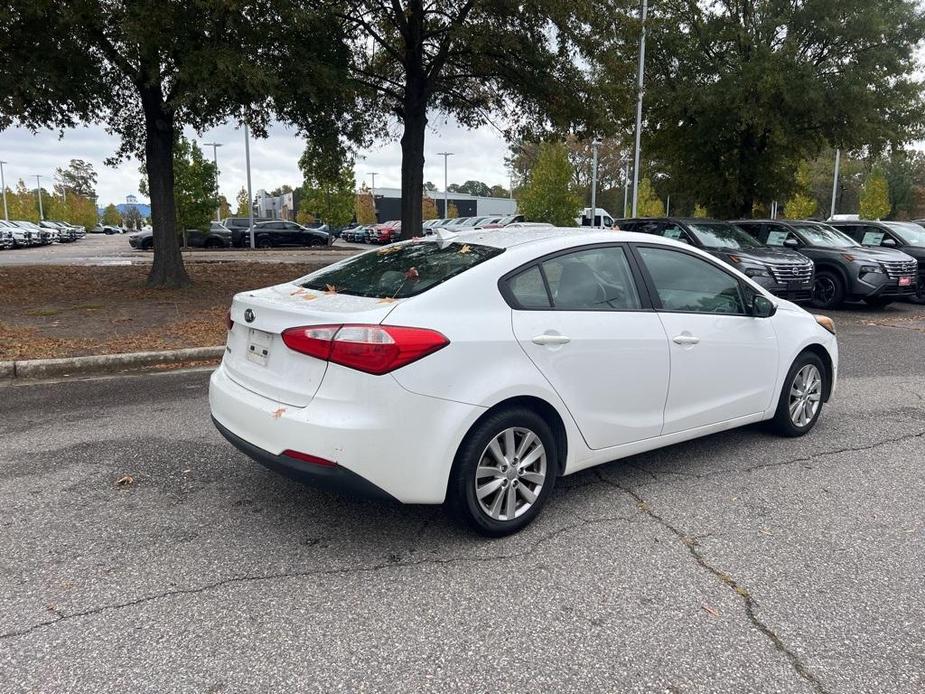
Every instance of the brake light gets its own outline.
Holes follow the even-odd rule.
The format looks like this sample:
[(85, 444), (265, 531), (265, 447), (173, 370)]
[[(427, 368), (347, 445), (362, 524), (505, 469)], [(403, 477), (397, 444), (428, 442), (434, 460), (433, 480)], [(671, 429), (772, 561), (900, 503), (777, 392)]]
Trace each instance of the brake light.
[(230, 307), (226, 312), (225, 320), (226, 326), (227, 331), (231, 331), (233, 327), (234, 323), (231, 317)]
[(283, 342), (292, 350), (327, 361), (375, 375), (381, 375), (402, 367), (426, 356), (448, 345), (450, 341), (439, 332), (427, 329), (385, 325), (339, 324), (297, 327), (285, 330), (282, 334)]

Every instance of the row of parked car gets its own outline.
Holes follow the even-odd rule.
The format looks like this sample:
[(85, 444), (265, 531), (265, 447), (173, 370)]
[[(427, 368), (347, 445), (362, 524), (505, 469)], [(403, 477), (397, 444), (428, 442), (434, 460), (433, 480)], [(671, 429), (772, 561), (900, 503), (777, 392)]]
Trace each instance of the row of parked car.
[[(323, 247), (332, 244), (334, 236), (328, 231), (327, 225), (305, 226), (292, 221), (263, 218), (254, 218), (254, 239), (256, 248), (266, 248), (296, 246), (305, 247)], [(220, 222), (212, 222), (208, 230), (188, 229), (184, 234), (186, 246), (212, 249), (231, 248), (246, 248), (250, 246), (250, 219), (246, 217), (229, 217)], [(128, 241), (132, 248), (140, 250), (152, 250), (154, 245), (154, 237), (151, 229), (129, 235)]]
[(820, 222), (813, 220), (750, 219), (723, 221), (694, 218), (638, 218), (616, 220), (619, 230), (647, 233), (674, 239), (702, 249), (732, 265), (777, 296), (797, 302), (809, 302), (817, 308), (835, 308), (847, 301), (863, 301), (872, 306), (882, 307), (902, 298), (925, 303), (925, 226), (912, 222), (870, 221), (862, 220)]
[(39, 223), (23, 220), (0, 220), (0, 249), (6, 249), (21, 248), (46, 245), (54, 243), (68, 243), (84, 238), (86, 231), (84, 227), (63, 222), (48, 220), (43, 220)]
[[(425, 221), (422, 226), (425, 235), (431, 234), (438, 228), (442, 228), (452, 231), (471, 231), (475, 229), (482, 229), (501, 228), (511, 224), (523, 222), (523, 215), (485, 215), (479, 216), (434, 219)], [(339, 238), (345, 241), (356, 243), (377, 244), (387, 244), (398, 240), (401, 235), (401, 220), (393, 220), (377, 224), (369, 225), (360, 225), (343, 229), (339, 234)]]

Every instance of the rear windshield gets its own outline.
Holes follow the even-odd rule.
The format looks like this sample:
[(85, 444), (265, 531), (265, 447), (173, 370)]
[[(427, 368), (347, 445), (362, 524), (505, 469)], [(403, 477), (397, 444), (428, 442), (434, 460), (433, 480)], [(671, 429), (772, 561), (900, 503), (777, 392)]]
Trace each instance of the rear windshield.
[(443, 243), (416, 240), (383, 247), (377, 251), (359, 255), (334, 267), (323, 269), (307, 277), (300, 285), (305, 288), (373, 298), (404, 298), (417, 295), (485, 261), (502, 253), (503, 249), (482, 245), (457, 242)]

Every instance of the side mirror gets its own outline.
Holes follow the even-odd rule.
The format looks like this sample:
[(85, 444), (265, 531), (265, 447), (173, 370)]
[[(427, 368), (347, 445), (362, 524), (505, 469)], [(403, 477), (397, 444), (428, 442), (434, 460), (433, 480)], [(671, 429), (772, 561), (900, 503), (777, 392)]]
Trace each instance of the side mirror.
[(763, 295), (758, 294), (754, 296), (752, 303), (752, 316), (759, 318), (767, 318), (775, 315), (777, 308), (773, 302)]
[(783, 245), (787, 247), (794, 248), (799, 247), (799, 243), (796, 239), (792, 238), (788, 238), (784, 240)]
[(897, 244), (894, 238), (885, 237), (881, 242), (881, 245), (884, 246), (891, 247), (895, 247)]

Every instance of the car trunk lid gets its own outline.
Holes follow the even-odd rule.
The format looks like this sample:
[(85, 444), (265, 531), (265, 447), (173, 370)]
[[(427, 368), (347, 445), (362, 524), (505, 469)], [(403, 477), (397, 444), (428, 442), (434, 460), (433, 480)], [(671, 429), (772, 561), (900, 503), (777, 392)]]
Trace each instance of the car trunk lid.
[(307, 290), (290, 283), (235, 295), (231, 309), (231, 318), (234, 323), (228, 334), (223, 364), (230, 378), (250, 391), (284, 404), (300, 407), (308, 405), (319, 387), (329, 364), (325, 361), (290, 350), (282, 341), (281, 333), (286, 329), (299, 326), (350, 323), (379, 324), (400, 301)]

